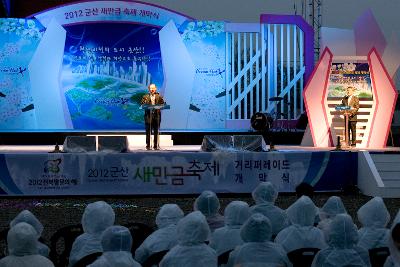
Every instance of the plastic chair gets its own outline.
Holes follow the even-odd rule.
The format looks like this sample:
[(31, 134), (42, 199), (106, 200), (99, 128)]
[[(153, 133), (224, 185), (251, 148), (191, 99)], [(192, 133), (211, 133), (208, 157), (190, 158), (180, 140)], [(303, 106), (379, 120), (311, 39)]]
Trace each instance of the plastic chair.
[(77, 225), (72, 225), (64, 227), (56, 231), (53, 235), (50, 240), (50, 254), (49, 256), (55, 266), (59, 266), (61, 267), (68, 266), (70, 252), (74, 241), (79, 235), (83, 234), (83, 227), (79, 224)]
[(141, 223), (134, 222), (134, 223), (125, 224), (124, 226), (128, 228), (132, 236), (132, 246), (131, 251), (132, 255), (135, 255), (136, 250), (143, 242), (153, 231), (153, 228), (145, 224)]
[(96, 259), (102, 255), (102, 252), (97, 252), (88, 255), (82, 258), (72, 266), (75, 267), (87, 267), (85, 266), (89, 265), (95, 261), (96, 261)]
[(371, 264), (372, 267), (383, 267), (384, 263), (385, 263), (386, 259), (390, 254), (389, 248), (387, 247), (380, 247), (378, 248), (370, 249), (369, 252), (369, 256)]
[(9, 226), (1, 231), (0, 232), (0, 258), (2, 258), (8, 255), (7, 244), (7, 235), (9, 230)]
[(223, 264), (227, 264), (229, 259), (229, 257), (230, 253), (234, 250), (229, 250), (223, 253), (218, 256), (218, 266), (219, 266)]
[(149, 257), (146, 260), (142, 265), (142, 267), (149, 267), (158, 266), (162, 259), (169, 250), (164, 250), (153, 254)]
[(316, 254), (317, 254), (320, 249), (316, 248), (302, 248), (289, 252), (287, 255), (289, 259), (292, 263), (294, 267), (310, 267)]

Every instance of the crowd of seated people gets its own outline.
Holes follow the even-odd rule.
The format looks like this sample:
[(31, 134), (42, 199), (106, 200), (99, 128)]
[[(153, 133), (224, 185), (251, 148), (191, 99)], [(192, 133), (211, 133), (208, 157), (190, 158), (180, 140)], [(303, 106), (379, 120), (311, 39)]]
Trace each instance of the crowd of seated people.
[[(274, 266), (278, 267), (301, 266), (323, 267), (366, 266), (400, 267), (400, 211), (389, 228), (390, 215), (381, 197), (374, 197), (358, 209), (357, 216), (361, 226), (359, 230), (339, 197), (331, 196), (321, 208), (316, 207), (311, 198), (305, 195), (301, 196), (284, 211), (274, 204), (279, 193), (270, 182), (261, 182), (252, 193), (255, 205), (251, 206), (245, 202), (236, 200), (228, 204), (221, 215), (220, 210), (220, 201), (213, 191), (205, 191), (198, 196), (194, 202), (193, 211), (186, 215), (177, 204), (166, 204), (160, 207), (155, 222), (158, 229), (148, 235), (137, 249), (132, 250), (133, 238), (131, 231), (127, 227), (115, 225), (115, 214), (111, 206), (103, 201), (91, 203), (85, 208), (81, 221), (83, 233), (76, 238), (69, 254), (69, 266), (116, 267), (159, 266), (163, 267), (182, 266), (195, 267), (232, 266)], [(0, 267), (7, 266), (13, 267), (36, 266), (45, 267), (54, 265), (49, 258), (49, 248), (39, 240), (43, 230), (43, 225), (31, 212), (24, 210), (11, 221), (7, 237), (8, 255), (0, 260)]]

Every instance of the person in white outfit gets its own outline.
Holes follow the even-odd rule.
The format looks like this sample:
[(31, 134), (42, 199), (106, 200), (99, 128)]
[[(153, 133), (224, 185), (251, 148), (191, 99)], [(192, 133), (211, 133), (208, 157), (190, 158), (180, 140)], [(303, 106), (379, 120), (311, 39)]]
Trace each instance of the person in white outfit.
[(384, 267), (400, 267), (400, 211), (399, 211), (396, 216), (392, 224), (392, 226), (390, 230), (390, 234), (389, 238), (388, 245), (390, 251), (390, 255), (387, 259), (384, 265)]
[(218, 256), (228, 251), (233, 250), (237, 246), (243, 244), (243, 241), (240, 235), (240, 228), (244, 223), (250, 216), (250, 210), (249, 206), (246, 202), (240, 201), (233, 201), (227, 205), (224, 212), (225, 226), (217, 229), (212, 233), (210, 243), (210, 247), (216, 250)]
[(141, 265), (133, 259), (131, 252), (132, 242), (132, 237), (130, 232), (128, 228), (121, 226), (112, 226), (103, 231), (101, 243), (103, 250), (103, 254), (93, 263), (87, 266), (90, 267), (140, 267)]
[(323, 232), (319, 229), (313, 226), (315, 217), (317, 213), (318, 209), (310, 198), (306, 196), (302, 196), (287, 209), (286, 212), (291, 225), (279, 232), (275, 240), (275, 242), (281, 245), (285, 250), (288, 253), (295, 250), (303, 248), (315, 248), (322, 249), (327, 247), (324, 237)]
[(288, 225), (287, 217), (285, 211), (278, 207), (274, 205), (275, 202), (278, 196), (278, 192), (272, 183), (268, 182), (262, 182), (252, 191), (252, 196), (256, 204), (250, 208), (252, 214), (256, 213), (260, 213), (267, 217), (270, 221), (272, 228), (272, 236), (275, 237), (282, 229)]
[(368, 250), (383, 247), (387, 247), (388, 242), (390, 234), (390, 230), (386, 227), (390, 220), (390, 215), (381, 197), (374, 197), (360, 208), (357, 213), (358, 219), (362, 225), (358, 232), (359, 236), (358, 246), (362, 247)]
[(272, 233), (272, 228), (269, 219), (260, 213), (255, 213), (245, 222), (241, 229), (241, 236), (244, 242), (244, 244), (233, 250), (230, 255), (227, 266), (232, 267), (240, 266), (245, 267), (264, 266), (268, 266), (291, 267), (292, 265), (287, 257), (286, 253), (280, 245), (270, 241)]
[(346, 214), (337, 214), (331, 221), (326, 230), (325, 236), (326, 236), (329, 247), (319, 251), (313, 260), (312, 267), (342, 267), (346, 266), (359, 267), (371, 267), (370, 263), (368, 251), (365, 249), (357, 246), (358, 236), (357, 228), (354, 224), (351, 217)]
[(200, 211), (206, 218), (206, 219), (212, 233), (215, 229), (225, 226), (224, 225), (224, 218), (220, 213), (219, 215), (220, 204), (219, 200), (217, 196), (214, 192), (206, 190), (201, 193), (196, 199), (194, 203), (194, 211)]
[(54, 264), (50, 260), (43, 256), (38, 254), (38, 235), (36, 230), (30, 224), (23, 222), (14, 225), (9, 231), (7, 237), (9, 256), (4, 257), (0, 261), (0, 267), (54, 267)]
[(135, 253), (135, 259), (141, 263), (145, 262), (147, 258), (156, 253), (162, 251), (169, 250), (173, 247), (178, 243), (177, 232), (177, 225), (180, 219), (184, 218), (184, 214), (178, 205), (174, 204), (164, 204), (160, 209), (156, 217), (156, 224), (158, 229), (147, 237), (144, 241), (137, 249)]
[(103, 201), (99, 201), (90, 204), (86, 207), (84, 212), (82, 216), (82, 221), (81, 221), (84, 232), (83, 234), (77, 237), (72, 246), (69, 259), (69, 266), (72, 267), (77, 262), (84, 257), (91, 254), (103, 251), (101, 243), (101, 236), (104, 230), (113, 225), (115, 220), (115, 213), (110, 205)]
[(336, 196), (332, 196), (328, 198), (328, 199), (321, 209), (320, 207), (319, 214), (320, 222), (319, 222), (317, 227), (319, 228), (325, 233), (330, 223), (334, 217), (338, 214), (347, 214), (347, 212), (340, 197)]
[(207, 239), (210, 233), (210, 230), (205, 217), (200, 211), (195, 211), (190, 213), (180, 220), (177, 228), (178, 244), (171, 249), (164, 257), (161, 261), (159, 267), (176, 267), (180, 266), (195, 267), (217, 267), (217, 256), (214, 250), (204, 243)]
[[(25, 222), (33, 226), (37, 233), (38, 240), (41, 236), (44, 228), (42, 224), (35, 216), (35, 215), (28, 210), (24, 210), (18, 214), (10, 223), (10, 228), (21, 222)], [(43, 256), (48, 258), (49, 256), (49, 247), (39, 241), (38, 242), (38, 253)]]

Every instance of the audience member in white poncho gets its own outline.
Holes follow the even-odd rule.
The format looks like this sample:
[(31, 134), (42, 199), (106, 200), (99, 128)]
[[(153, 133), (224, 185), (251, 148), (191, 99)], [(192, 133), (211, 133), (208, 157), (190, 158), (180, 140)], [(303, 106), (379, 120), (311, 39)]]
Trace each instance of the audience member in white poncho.
[(392, 224), (389, 237), (388, 246), (390, 251), (390, 255), (387, 259), (384, 265), (384, 267), (400, 267), (400, 211), (399, 211), (396, 216)]
[(200, 211), (206, 218), (206, 219), (212, 233), (215, 229), (225, 226), (224, 225), (224, 218), (223, 216), (219, 214), (220, 204), (219, 200), (217, 196), (214, 192), (210, 191), (203, 191), (200, 196), (197, 197), (194, 203), (194, 210), (196, 211)]
[(260, 213), (267, 217), (270, 221), (272, 228), (272, 236), (276, 236), (283, 228), (287, 226), (288, 223), (285, 211), (274, 205), (275, 202), (278, 196), (278, 192), (275, 188), (272, 183), (268, 182), (261, 182), (255, 189), (252, 193), (252, 196), (256, 204), (251, 207), (251, 213)]
[(244, 267), (249, 266), (253, 267), (272, 266), (277, 266), (281, 267), (292, 266), (292, 265), (286, 255), (286, 253), (280, 245), (269, 241), (271, 238), (271, 225), (269, 219), (260, 213), (255, 213), (249, 218), (241, 228), (241, 237), (245, 243), (231, 252), (227, 266), (231, 267), (238, 266)]
[(319, 222), (317, 227), (319, 228), (325, 233), (327, 228), (329, 225), (332, 219), (338, 214), (343, 214), (341, 213), (347, 214), (347, 212), (340, 197), (335, 196), (331, 196), (319, 211), (320, 222)]
[(370, 266), (369, 255), (367, 250), (357, 246), (358, 238), (358, 234), (357, 229), (349, 215), (345, 214), (337, 214), (332, 220), (329, 225), (325, 234), (329, 247), (319, 251), (313, 260), (312, 267), (341, 267), (345, 266), (360, 267), (365, 267)]
[(178, 243), (177, 234), (177, 225), (179, 220), (183, 218), (184, 214), (178, 205), (174, 204), (164, 204), (160, 209), (156, 217), (156, 222), (158, 229), (145, 239), (144, 241), (136, 251), (135, 254), (135, 258), (138, 262), (142, 263), (149, 257), (153, 254), (165, 250), (169, 250), (173, 247)]
[(288, 218), (292, 225), (279, 232), (275, 240), (275, 242), (281, 245), (285, 250), (288, 253), (295, 250), (303, 248), (315, 248), (322, 249), (327, 247), (324, 238), (323, 232), (319, 229), (313, 226), (315, 217), (318, 210), (310, 198), (306, 196), (302, 196), (286, 210)]
[(103, 201), (99, 201), (90, 204), (87, 206), (82, 216), (82, 220), (81, 221), (84, 232), (83, 234), (77, 237), (72, 246), (69, 259), (69, 266), (72, 266), (82, 258), (88, 255), (98, 252), (102, 252), (101, 240), (101, 236), (104, 230), (113, 225), (115, 220), (115, 213), (110, 205)]
[(357, 213), (358, 219), (362, 225), (358, 232), (359, 236), (358, 246), (362, 247), (368, 250), (370, 249), (382, 247), (387, 247), (388, 242), (390, 233), (390, 230), (386, 227), (390, 220), (390, 215), (381, 197), (374, 197), (360, 208)]
[(101, 243), (103, 250), (103, 254), (92, 264), (88, 265), (88, 267), (140, 267), (141, 265), (134, 260), (131, 253), (132, 241), (132, 237), (129, 231), (126, 227), (120, 226), (112, 226), (103, 231)]
[(207, 223), (206, 219), (202, 213), (198, 211), (194, 211), (179, 221), (177, 229), (178, 237), (178, 244), (171, 249), (164, 257), (160, 263), (159, 267), (175, 267), (179, 266), (196, 267), (217, 267), (217, 256), (214, 250), (204, 243), (207, 239), (210, 233), (209, 227)]
[(38, 254), (38, 246), (37, 242), (38, 236), (37, 232), (29, 223), (21, 222), (12, 227), (9, 231), (7, 237), (9, 256), (4, 257), (0, 261), (0, 267), (54, 267), (53, 263), (50, 260), (43, 256)]
[[(25, 222), (31, 225), (36, 230), (37, 234), (37, 238), (39, 239), (43, 231), (43, 226), (40, 221), (36, 218), (34, 214), (27, 210), (24, 210), (18, 214), (10, 223), (10, 228), (21, 222)], [(38, 253), (43, 256), (48, 257), (49, 255), (49, 250), (48, 246), (38, 241)]]
[(250, 210), (249, 206), (246, 202), (240, 201), (233, 201), (226, 206), (224, 213), (225, 226), (215, 230), (211, 237), (210, 246), (216, 250), (218, 256), (225, 252), (233, 249), (237, 246), (243, 244), (240, 234), (240, 228), (249, 217), (250, 215)]

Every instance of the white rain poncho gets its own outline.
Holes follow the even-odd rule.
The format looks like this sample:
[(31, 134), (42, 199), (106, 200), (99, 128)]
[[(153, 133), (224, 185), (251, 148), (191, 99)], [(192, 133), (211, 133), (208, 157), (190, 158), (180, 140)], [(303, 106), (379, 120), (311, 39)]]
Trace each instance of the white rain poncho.
[(276, 236), (283, 228), (287, 226), (288, 223), (285, 211), (274, 205), (275, 201), (278, 196), (278, 193), (272, 183), (268, 182), (262, 182), (256, 187), (252, 193), (252, 196), (256, 204), (251, 207), (251, 213), (260, 213), (267, 217), (270, 221), (272, 228), (272, 236)]
[[(384, 267), (400, 267), (400, 251), (399, 249), (394, 242), (392, 235), (392, 231), (393, 231), (395, 226), (400, 223), (400, 211), (399, 211), (396, 216), (392, 224), (392, 227), (391, 227), (389, 236), (388, 245), (390, 251), (390, 255), (387, 259), (384, 265)], [(400, 239), (400, 237), (397, 237), (397, 239)]]
[(207, 239), (210, 233), (209, 227), (207, 223), (206, 219), (202, 213), (198, 211), (194, 211), (179, 221), (177, 229), (178, 241), (178, 245), (174, 246), (164, 257), (160, 263), (159, 267), (175, 267), (179, 266), (198, 267), (217, 267), (217, 256), (214, 250), (204, 243)]
[(8, 231), (7, 239), (9, 255), (5, 257), (0, 260), (0, 267), (54, 267), (53, 263), (45, 257), (38, 254), (38, 236), (37, 231), (32, 227), (34, 226), (24, 222), (16, 224)]
[(81, 221), (84, 232), (83, 234), (77, 237), (72, 246), (72, 247), (69, 259), (69, 266), (72, 266), (82, 258), (93, 253), (102, 252), (101, 240), (101, 236), (104, 230), (113, 225), (115, 220), (115, 213), (110, 205), (103, 201), (99, 201), (90, 204), (87, 206), (82, 216), (82, 220)]
[(279, 232), (275, 240), (275, 242), (281, 245), (285, 250), (288, 253), (295, 250), (303, 248), (317, 248), (322, 249), (327, 247), (324, 238), (323, 232), (319, 229), (313, 226), (315, 217), (318, 210), (310, 198), (306, 196), (302, 196), (287, 209), (286, 211), (288, 218), (292, 225)]
[(384, 267), (400, 267), (400, 262), (396, 263), (394, 262), (394, 258), (389, 255), (389, 256), (386, 260), (383, 266)]
[(269, 219), (260, 213), (257, 213), (252, 215), (244, 224), (241, 228), (241, 237), (245, 243), (231, 252), (227, 266), (233, 267), (234, 266), (240, 266), (244, 267), (249, 266), (255, 267), (270, 266), (279, 266), (283, 267), (292, 265), (286, 255), (286, 253), (280, 245), (270, 241), (272, 233), (271, 225)]
[(194, 210), (196, 211), (200, 211), (206, 218), (206, 219), (212, 233), (215, 229), (225, 226), (224, 225), (224, 220), (223, 216), (219, 214), (220, 204), (219, 200), (217, 196), (214, 192), (205, 190), (196, 199), (194, 203)]
[(243, 244), (240, 234), (240, 228), (245, 221), (249, 218), (250, 214), (250, 210), (249, 206), (246, 202), (240, 201), (233, 201), (226, 206), (224, 213), (225, 226), (215, 230), (211, 235), (210, 246), (215, 249), (218, 255), (233, 249), (237, 246)]
[(312, 267), (339, 267), (343, 266), (362, 267), (372, 266), (370, 264), (368, 251), (363, 248), (357, 246), (358, 238), (357, 228), (354, 224), (351, 217), (346, 214), (337, 214), (331, 221), (325, 233), (329, 247), (318, 252), (313, 261)]
[(358, 232), (359, 236), (358, 246), (362, 247), (368, 250), (370, 249), (382, 247), (387, 247), (388, 243), (388, 239), (390, 234), (390, 230), (386, 227), (390, 219), (390, 215), (381, 197), (374, 197), (360, 208), (357, 213), (358, 219), (362, 225)]
[(140, 267), (140, 264), (136, 262), (133, 258), (131, 253), (132, 241), (132, 237), (129, 230), (125, 227), (121, 226), (111, 226), (104, 231), (102, 235), (102, 240), (101, 242), (103, 250), (103, 254), (96, 261), (87, 267)]
[(184, 214), (178, 205), (174, 204), (164, 204), (160, 209), (156, 217), (156, 222), (158, 229), (150, 235), (149, 235), (135, 252), (135, 258), (138, 262), (142, 263), (149, 257), (153, 254), (165, 250), (169, 250), (173, 247), (178, 243), (177, 234), (177, 225), (179, 220), (183, 218)]
[(341, 213), (347, 214), (347, 212), (340, 197), (336, 196), (331, 196), (319, 211), (320, 222), (319, 222), (317, 227), (319, 228), (325, 233), (332, 219), (338, 214), (343, 214)]
[[(21, 222), (25, 222), (33, 226), (37, 233), (37, 238), (39, 239), (43, 231), (43, 226), (39, 220), (35, 217), (35, 215), (28, 210), (24, 210), (18, 214), (10, 223), (10, 228)], [(38, 242), (38, 251), (39, 255), (41, 255), (47, 257), (49, 256), (49, 247), (39, 241)]]

